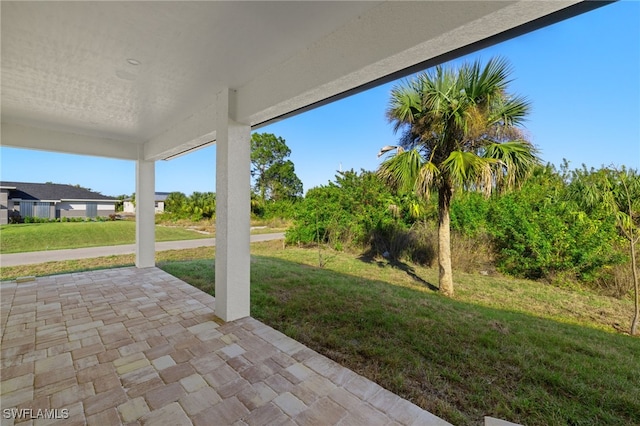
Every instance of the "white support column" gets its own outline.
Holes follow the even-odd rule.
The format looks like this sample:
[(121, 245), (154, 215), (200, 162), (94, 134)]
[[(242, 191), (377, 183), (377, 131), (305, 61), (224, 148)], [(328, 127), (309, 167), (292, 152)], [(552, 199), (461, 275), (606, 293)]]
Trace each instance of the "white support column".
[(136, 160), (136, 191), (135, 195), (136, 207), (136, 266), (139, 268), (155, 267), (155, 161)]
[(216, 249), (215, 272), (215, 314), (226, 322), (249, 316), (250, 310), (250, 126), (233, 121), (230, 117), (229, 98), (234, 96), (234, 91), (224, 90), (218, 94), (217, 103), (216, 148)]

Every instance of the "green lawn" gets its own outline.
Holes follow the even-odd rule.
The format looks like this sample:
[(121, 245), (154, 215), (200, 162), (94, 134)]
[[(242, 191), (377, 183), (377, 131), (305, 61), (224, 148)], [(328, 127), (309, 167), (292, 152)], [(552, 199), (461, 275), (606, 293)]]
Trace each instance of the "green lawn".
[[(108, 221), (106, 222), (73, 222), (30, 224), (18, 224), (4, 225), (0, 227), (0, 253), (14, 253), (34, 251), (129, 244), (135, 243), (135, 222), (129, 221)], [(156, 241), (169, 241), (204, 238), (208, 238), (212, 236), (176, 227), (156, 226)]]
[[(437, 283), (437, 271), (359, 259), (348, 254), (330, 254), (326, 268), (317, 268), (318, 251), (293, 248), (283, 249), (276, 243), (252, 244), (251, 299), (253, 316), (454, 424), (478, 424), (485, 414), (528, 425), (627, 425), (640, 423), (640, 340), (615, 331), (614, 324), (622, 324), (627, 328), (632, 310), (630, 302), (572, 292), (529, 281), (455, 273), (458, 294), (454, 300), (442, 297), (431, 289), (429, 283)], [(213, 293), (213, 260), (196, 260), (159, 262), (161, 268), (208, 292)]]

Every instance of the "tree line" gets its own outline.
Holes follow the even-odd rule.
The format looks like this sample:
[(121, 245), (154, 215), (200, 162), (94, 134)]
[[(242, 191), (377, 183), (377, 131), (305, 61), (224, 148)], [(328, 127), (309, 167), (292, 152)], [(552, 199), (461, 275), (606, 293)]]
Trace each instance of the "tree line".
[[(603, 283), (623, 294), (633, 289), (635, 306), (630, 334), (636, 334), (640, 319), (638, 279), (635, 247), (640, 237), (640, 180), (635, 170), (608, 168), (569, 171), (565, 166), (559, 171), (550, 166), (543, 167), (535, 149), (519, 126), (528, 113), (529, 101), (507, 91), (511, 70), (506, 60), (494, 57), (483, 66), (478, 60), (458, 68), (439, 66), (393, 87), (387, 111), (388, 120), (400, 134), (398, 145), (382, 147), (378, 156), (391, 153), (376, 172), (341, 173), (332, 184), (310, 190), (298, 210), (294, 227), (286, 234), (289, 242), (331, 243), (335, 246), (352, 245), (394, 259), (410, 253), (412, 260), (437, 260), (439, 271), (439, 289), (445, 296), (454, 296), (454, 282), (452, 270), (451, 229), (465, 237), (479, 238), (490, 245), (495, 265), (503, 272), (528, 278)], [(410, 230), (415, 223), (436, 223), (437, 235), (418, 235)], [(628, 264), (631, 278), (618, 281), (616, 265)], [(438, 200), (430, 199), (433, 192)]]

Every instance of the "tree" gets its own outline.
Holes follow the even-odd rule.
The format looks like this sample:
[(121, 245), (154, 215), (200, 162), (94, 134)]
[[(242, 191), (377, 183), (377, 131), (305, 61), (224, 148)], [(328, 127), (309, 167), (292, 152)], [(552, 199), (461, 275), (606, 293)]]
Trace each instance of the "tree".
[(184, 209), (193, 218), (197, 220), (204, 218), (208, 219), (214, 217), (216, 212), (216, 194), (212, 192), (193, 192), (186, 202)]
[(125, 200), (129, 198), (129, 196), (125, 194), (122, 194), (115, 197), (118, 201), (115, 204), (115, 211), (118, 212), (122, 212), (124, 208), (123, 204)]
[(440, 66), (392, 88), (387, 115), (396, 132), (402, 131), (399, 146), (386, 146), (380, 151), (379, 156), (389, 151), (395, 151), (394, 155), (384, 161), (378, 169), (378, 174), (390, 185), (402, 191), (411, 191), (426, 199), (434, 189), (438, 194), (438, 254), (440, 291), (447, 296), (454, 295), (450, 243), (450, 206), (455, 189), (479, 191), (488, 196), (494, 190), (502, 191), (520, 184), (539, 162), (534, 148), (525, 138), (518, 126), (529, 111), (529, 104), (524, 98), (510, 95), (506, 92), (510, 70), (506, 60), (493, 58), (483, 68), (478, 61), (463, 65), (457, 70)]
[(298, 197), (302, 195), (302, 183), (295, 173), (294, 164), (289, 160), (285, 160), (291, 153), (284, 139), (268, 133), (253, 133), (251, 140), (251, 175), (255, 180), (255, 189), (262, 202), (268, 200), (279, 200)]
[(578, 201), (588, 211), (592, 212), (599, 209), (605, 214), (615, 216), (617, 226), (621, 234), (629, 243), (634, 293), (634, 313), (629, 334), (633, 335), (637, 333), (640, 320), (640, 293), (637, 264), (636, 245), (640, 239), (640, 175), (634, 170), (611, 168), (604, 168), (596, 172), (588, 172), (584, 169), (575, 171), (570, 186), (572, 198)]
[(376, 230), (391, 226), (397, 222), (396, 218), (389, 206), (399, 203), (391, 194), (390, 189), (378, 178), (374, 172), (349, 170), (344, 172), (338, 172), (333, 182), (310, 189), (303, 200), (298, 204), (294, 224), (287, 232), (287, 241), (291, 243), (331, 243), (334, 247), (348, 245), (363, 247), (370, 242)]
[(267, 169), (262, 177), (264, 186), (266, 187), (266, 191), (269, 195), (271, 200), (278, 201), (295, 198), (301, 195), (303, 190), (302, 183), (295, 173), (294, 165), (291, 160), (288, 160), (276, 163)]
[(188, 201), (187, 197), (184, 193), (180, 192), (171, 192), (167, 197), (165, 201), (165, 211), (169, 213), (179, 214), (185, 210), (185, 207)]

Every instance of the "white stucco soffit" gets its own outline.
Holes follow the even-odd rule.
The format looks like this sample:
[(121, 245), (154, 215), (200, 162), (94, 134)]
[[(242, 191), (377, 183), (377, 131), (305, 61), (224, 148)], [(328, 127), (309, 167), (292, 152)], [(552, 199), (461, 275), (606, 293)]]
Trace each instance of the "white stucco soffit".
[(570, 1), (364, 1), (234, 2), (214, 1), (192, 2), (1, 2), (1, 35), (2, 145), (120, 158), (154, 160), (166, 158), (215, 140), (216, 94), (227, 87), (234, 92), (235, 103), (229, 113), (231, 119), (254, 127), (403, 72), (469, 46), (552, 14), (575, 14), (594, 7), (596, 3)]

